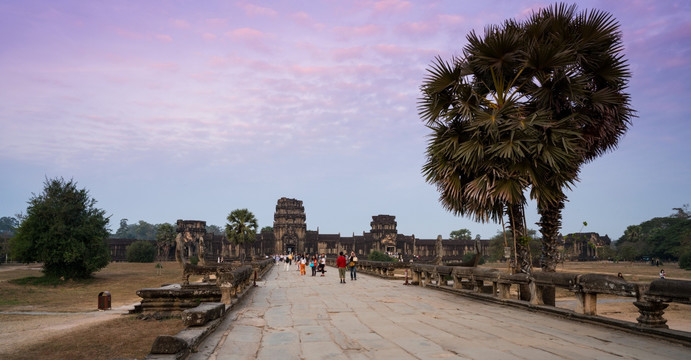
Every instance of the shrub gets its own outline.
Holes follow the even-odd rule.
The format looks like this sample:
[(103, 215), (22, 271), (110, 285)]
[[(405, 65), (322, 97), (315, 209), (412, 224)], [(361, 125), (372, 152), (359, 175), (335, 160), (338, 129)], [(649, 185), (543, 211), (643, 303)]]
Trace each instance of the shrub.
[[(471, 262), (475, 256), (475, 253), (467, 253), (463, 255), (462, 260), (464, 263)], [(480, 265), (485, 263), (485, 261), (484, 257), (481, 256), (479, 261), (478, 264)]]
[(156, 252), (156, 248), (151, 241), (136, 241), (129, 245), (126, 250), (126, 257), (128, 262), (137, 262), (142, 263), (153, 262), (155, 258)]
[(679, 259), (679, 268), (687, 270), (691, 270), (691, 251), (687, 251), (687, 252), (681, 255)]
[(199, 258), (196, 256), (191, 256), (189, 259), (190, 264), (195, 265), (197, 265), (199, 261)]
[(372, 251), (368, 256), (368, 260), (373, 261), (382, 261), (393, 262), (398, 260), (396, 259), (391, 257), (384, 253), (377, 251)]

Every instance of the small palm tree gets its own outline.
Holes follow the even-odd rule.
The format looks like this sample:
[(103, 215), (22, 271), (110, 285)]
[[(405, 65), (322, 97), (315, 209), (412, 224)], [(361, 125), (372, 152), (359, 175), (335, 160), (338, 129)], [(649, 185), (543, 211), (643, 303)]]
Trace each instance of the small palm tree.
[(247, 209), (235, 209), (227, 217), (228, 222), (225, 227), (225, 232), (228, 239), (235, 244), (243, 244), (243, 256), (241, 260), (244, 262), (247, 255), (247, 251), (249, 244), (255, 241), (258, 225), (255, 216)]
[(170, 249), (175, 242), (176, 232), (175, 227), (171, 224), (167, 223), (163, 223), (156, 226), (156, 240), (158, 251), (159, 262), (163, 260), (167, 260), (169, 256)]

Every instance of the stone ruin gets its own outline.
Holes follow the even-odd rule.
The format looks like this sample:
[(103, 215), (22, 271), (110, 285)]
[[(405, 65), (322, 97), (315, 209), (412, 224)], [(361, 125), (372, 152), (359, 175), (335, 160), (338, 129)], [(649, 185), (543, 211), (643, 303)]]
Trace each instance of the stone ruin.
[(176, 229), (177, 235), (175, 240), (176, 244), (176, 260), (184, 268), (188, 261), (188, 258), (195, 256), (199, 259), (199, 265), (205, 265), (206, 263), (205, 259), (204, 236), (206, 233), (206, 222), (197, 220), (182, 220), (177, 220)]

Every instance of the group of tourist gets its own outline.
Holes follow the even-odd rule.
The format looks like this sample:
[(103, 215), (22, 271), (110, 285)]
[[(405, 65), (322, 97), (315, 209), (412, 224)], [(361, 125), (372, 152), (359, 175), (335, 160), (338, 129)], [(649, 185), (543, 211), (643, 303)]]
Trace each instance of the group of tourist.
[(306, 275), (307, 266), (311, 269), (311, 275), (316, 276), (317, 272), (321, 272), (321, 276), (325, 276), (325, 272), (326, 258), (325, 254), (309, 256), (311, 254), (296, 254), (290, 253), (287, 255), (275, 255), (274, 259), (276, 263), (282, 262), (285, 263), (285, 271), (289, 271), (292, 264), (296, 264), (296, 270), (300, 272), (301, 275)]
[[(306, 270), (308, 266), (311, 270), (311, 275), (315, 277), (318, 272), (322, 272), (320, 276), (325, 276), (326, 256), (325, 254), (309, 256), (311, 254), (296, 254), (290, 253), (286, 255), (274, 255), (274, 259), (276, 263), (284, 262), (285, 266), (285, 270), (286, 272), (290, 270), (292, 265), (295, 264), (295, 269), (300, 272), (300, 275), (306, 275)], [(337, 267), (339, 271), (339, 275), (340, 283), (345, 283), (346, 276), (346, 270), (349, 269), (351, 281), (357, 280), (357, 265), (358, 259), (354, 251), (350, 255), (347, 259), (343, 252), (340, 252), (336, 262)]]

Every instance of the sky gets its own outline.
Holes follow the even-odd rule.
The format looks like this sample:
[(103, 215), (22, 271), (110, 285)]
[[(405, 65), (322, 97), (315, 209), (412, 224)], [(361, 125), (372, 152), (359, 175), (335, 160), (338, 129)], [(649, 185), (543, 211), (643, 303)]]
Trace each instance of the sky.
[[(246, 208), (255, 214), (260, 227), (272, 226), (276, 203), (281, 196), (303, 200), (308, 230), (347, 236), (369, 230), (373, 214), (396, 215), (399, 233), (424, 238), (448, 237), (451, 231), (465, 228), (485, 239), (496, 235), (502, 224), (483, 224), (451, 214), (440, 205), (436, 189), (421, 174), (429, 132), (416, 113), (421, 84), (436, 55), (448, 60), (462, 52), (468, 33), (510, 18), (521, 20), (550, 1), (344, 1), (64, 1), (0, 0), (0, 217), (25, 213), (31, 194), (40, 194), (47, 178), (73, 179), (93, 197), (110, 218), (112, 232), (121, 221), (160, 223), (192, 218), (223, 227), (231, 210)], [(607, 11), (618, 20), (622, 32), (625, 56), (633, 73), (627, 90), (638, 116), (615, 150), (584, 166), (563, 212), (562, 234), (590, 230), (617, 240), (628, 226), (673, 213), (672, 209), (691, 202), (691, 66), (691, 1), (599, 1), (576, 1), (579, 10), (596, 9)], [(535, 204), (531, 201), (526, 210), (528, 228), (538, 229)]]

